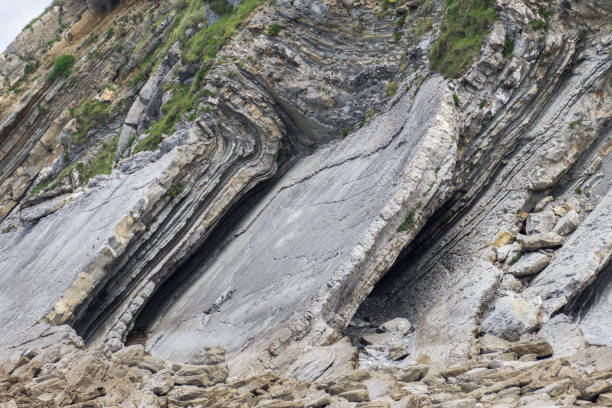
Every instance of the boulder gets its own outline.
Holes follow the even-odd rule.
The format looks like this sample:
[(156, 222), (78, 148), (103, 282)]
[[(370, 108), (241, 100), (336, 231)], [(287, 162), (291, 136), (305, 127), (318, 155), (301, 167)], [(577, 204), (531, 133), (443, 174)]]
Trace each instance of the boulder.
[(513, 294), (501, 297), (496, 299), (493, 304), (493, 310), (487, 318), (483, 321), (482, 326), (483, 332), (492, 334), (510, 341), (517, 341), (522, 334), (529, 332), (539, 326), (541, 313), (540, 306), (528, 302), (521, 297)]
[(552, 231), (563, 236), (567, 235), (573, 232), (578, 226), (580, 222), (580, 218), (577, 212), (573, 209), (568, 212), (562, 217), (558, 221)]
[(301, 350), (296, 359), (291, 365), (288, 370), (289, 374), (300, 380), (315, 381), (322, 377), (336, 376), (340, 373), (354, 369), (354, 363), (358, 357), (358, 352), (356, 347), (352, 346), (349, 338), (346, 337), (341, 340), (329, 346), (313, 347), (305, 351)]
[(526, 220), (525, 229), (528, 235), (539, 233), (544, 233), (552, 231), (555, 226), (557, 219), (554, 213), (550, 210), (545, 210), (543, 211), (529, 214)]
[(429, 371), (429, 367), (425, 365), (409, 365), (403, 366), (399, 372), (397, 373), (397, 377), (399, 381), (406, 382), (413, 382), (418, 381), (425, 377)]
[(172, 388), (174, 385), (174, 380), (169, 371), (161, 371), (153, 376), (143, 384), (143, 389), (153, 392), (155, 395), (162, 396), (166, 395)]
[(144, 347), (141, 345), (132, 345), (134, 346), (125, 347), (113, 354), (112, 358), (115, 363), (129, 366), (133, 366), (138, 364), (142, 362), (144, 358)]
[(500, 284), (500, 291), (520, 292), (520, 291), (523, 287), (523, 285), (520, 280), (519, 280), (512, 275), (510, 274), (505, 274), (502, 279), (502, 281)]
[(554, 196), (546, 196), (537, 203), (534, 208), (533, 213), (537, 213), (545, 209), (548, 205), (550, 203), (554, 200)]
[(551, 345), (546, 341), (542, 339), (536, 339), (532, 340), (528, 340), (514, 343), (510, 345), (510, 351), (516, 353), (520, 357), (529, 354), (535, 354), (539, 358), (547, 357), (553, 355), (553, 349)]
[(600, 394), (607, 393), (612, 391), (612, 379), (608, 379), (604, 380), (597, 380), (591, 385), (582, 390), (580, 395), (582, 399), (589, 400), (595, 400)]
[(477, 400), (472, 398), (469, 398), (465, 399), (461, 399), (444, 402), (439, 404), (435, 405), (436, 408), (476, 408), (477, 404)]
[(520, 243), (522, 250), (526, 252), (535, 251), (539, 249), (560, 247), (564, 244), (565, 240), (563, 237), (553, 232), (547, 232), (543, 233), (539, 233), (527, 236), (522, 235), (518, 235), (516, 239)]
[(412, 326), (409, 320), (404, 318), (395, 318), (384, 323), (379, 326), (380, 330), (384, 332), (395, 332), (404, 335), (410, 332)]
[(538, 392), (547, 393), (550, 397), (554, 398), (566, 392), (569, 388), (569, 387), (573, 385), (573, 381), (570, 379), (563, 379), (552, 383), (537, 391)]
[(202, 387), (211, 386), (226, 380), (229, 374), (228, 368), (223, 364), (219, 364), (215, 365), (182, 365), (180, 369), (176, 373), (174, 379), (175, 384), (180, 385), (190, 385)]
[(518, 278), (534, 275), (543, 270), (550, 262), (551, 258), (545, 254), (537, 252), (533, 252), (524, 255), (514, 264), (508, 269), (508, 273)]

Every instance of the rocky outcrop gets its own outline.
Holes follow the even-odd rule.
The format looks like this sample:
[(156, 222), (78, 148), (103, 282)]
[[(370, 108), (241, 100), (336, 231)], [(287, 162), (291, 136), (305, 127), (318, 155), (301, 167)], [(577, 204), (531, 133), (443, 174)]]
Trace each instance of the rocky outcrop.
[[(571, 361), (547, 357), (553, 352), (549, 343), (538, 339), (514, 343), (492, 338), (482, 339), (479, 357), (461, 365), (442, 366), (429, 364), (408, 364), (390, 369), (372, 369), (367, 371), (355, 368), (355, 350), (346, 339), (331, 346), (321, 347), (299, 357), (294, 366), (296, 377), (268, 371), (257, 374), (228, 378), (224, 356), (219, 349), (203, 349), (200, 354), (216, 357), (182, 364), (166, 362), (146, 354), (141, 344), (125, 347), (110, 355), (94, 350), (86, 351), (69, 328), (61, 327), (52, 332), (48, 330), (41, 334), (53, 337), (54, 343), (40, 336), (25, 348), (16, 348), (9, 353), (3, 348), (0, 369), (0, 403), (6, 406), (119, 406), (176, 407), (191, 406), (214, 407), (323, 407), (327, 406), (366, 407), (445, 407), (510, 406), (537, 407), (578, 406), (605, 406), (609, 403), (611, 388), (610, 355), (600, 357), (597, 365), (591, 372)], [(328, 358), (325, 367), (312, 363), (325, 361), (322, 357)]]
[[(0, 371), (0, 400), (16, 404), (174, 406), (496, 406), (543, 406), (605, 404), (609, 395), (609, 354), (611, 221), (611, 35), (605, 25), (611, 11), (599, 2), (539, 4), (518, 0), (496, 1), (497, 21), (483, 39), (481, 54), (459, 79), (446, 79), (428, 69), (428, 54), (445, 10), (438, 1), (412, 2), (258, 1), (206, 6), (206, 14), (171, 2), (125, 0), (94, 13), (75, 1), (50, 8), (38, 21), (51, 22), (71, 15), (47, 54), (32, 52), (37, 64), (19, 67), (6, 61), (29, 37), (33, 43), (48, 35), (38, 22), (24, 32), (0, 60), (0, 69), (9, 80), (0, 98), (0, 323), (6, 328), (0, 335), (5, 360)], [(59, 55), (75, 55), (70, 71), (47, 77)]]

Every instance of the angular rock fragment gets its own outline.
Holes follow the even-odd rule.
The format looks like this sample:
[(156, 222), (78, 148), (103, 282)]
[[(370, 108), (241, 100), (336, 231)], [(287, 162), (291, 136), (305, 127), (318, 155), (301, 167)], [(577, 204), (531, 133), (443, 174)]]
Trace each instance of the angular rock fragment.
[(552, 231), (563, 236), (567, 235), (573, 232), (578, 226), (580, 222), (580, 218), (577, 212), (573, 209), (559, 219)]
[(536, 392), (540, 392), (548, 394), (552, 398), (558, 397), (560, 395), (566, 392), (573, 383), (572, 379), (565, 379), (558, 381), (554, 382), (539, 390)]
[(413, 382), (418, 381), (426, 376), (429, 371), (429, 367), (425, 365), (408, 365), (403, 367), (397, 374), (398, 380), (404, 382)]
[(544, 269), (550, 262), (550, 257), (545, 254), (537, 252), (533, 252), (524, 255), (514, 264), (508, 269), (508, 272), (518, 278), (530, 276), (538, 273)]
[(488, 333), (486, 333), (480, 338), (478, 343), (479, 345), (480, 353), (483, 354), (501, 352), (505, 352), (509, 351), (510, 347), (510, 342), (498, 337)]
[(554, 200), (554, 196), (546, 196), (537, 203), (534, 208), (533, 213), (537, 213), (545, 209), (549, 203), (550, 203)]
[(482, 330), (486, 333), (492, 334), (510, 341), (517, 341), (522, 335), (535, 329), (540, 324), (541, 310), (538, 306), (528, 302), (518, 295), (508, 295), (496, 299), (493, 303), (493, 310), (487, 318), (482, 323)]
[(171, 390), (174, 385), (174, 380), (168, 371), (160, 372), (154, 375), (148, 380), (143, 384), (143, 389), (148, 390), (152, 392), (156, 395), (161, 396), (165, 395)]
[(540, 233), (527, 236), (522, 235), (518, 235), (516, 239), (521, 245), (522, 250), (526, 252), (535, 251), (539, 249), (550, 248), (556, 248), (562, 246), (566, 240), (563, 237), (553, 232), (547, 232), (545, 233)]
[(476, 408), (477, 404), (477, 400), (472, 398), (467, 398), (469, 399), (462, 399), (450, 401), (442, 403), (435, 405), (436, 408)]
[(517, 292), (518, 294), (523, 287), (523, 285), (520, 280), (519, 280), (512, 275), (510, 274), (505, 274), (502, 279), (502, 281), (500, 284), (500, 291), (506, 291)]
[(544, 233), (552, 231), (555, 226), (557, 219), (554, 213), (550, 210), (534, 213), (529, 214), (526, 221), (525, 228), (528, 235), (540, 233)]
[(514, 343), (510, 345), (510, 350), (516, 353), (519, 357), (524, 355), (531, 354), (535, 354), (539, 358), (547, 357), (553, 355), (553, 349), (551, 345), (547, 341), (540, 339), (536, 339), (534, 340), (530, 340)]
[(141, 345), (133, 345), (122, 349), (113, 354), (113, 359), (116, 363), (131, 366), (141, 363), (144, 357), (144, 347)]
[(582, 390), (580, 395), (582, 399), (589, 400), (595, 400), (600, 394), (607, 393), (612, 390), (612, 380), (609, 379), (605, 380), (599, 380), (583, 390)]
[(404, 335), (411, 331), (412, 326), (409, 320), (404, 318), (395, 318), (380, 325), (380, 329), (384, 332), (396, 332)]
[(175, 375), (174, 380), (176, 385), (193, 385), (201, 387), (207, 387), (225, 381), (229, 374), (227, 366), (220, 364), (215, 365), (182, 365), (180, 369)]

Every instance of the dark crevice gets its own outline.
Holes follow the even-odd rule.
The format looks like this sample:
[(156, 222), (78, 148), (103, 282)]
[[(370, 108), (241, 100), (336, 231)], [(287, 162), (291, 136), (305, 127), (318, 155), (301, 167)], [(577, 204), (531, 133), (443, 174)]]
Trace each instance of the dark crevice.
[[(395, 294), (427, 271), (420, 271), (418, 276), (406, 276), (406, 272), (413, 264), (418, 263), (427, 252), (437, 242), (460, 221), (462, 216), (469, 213), (491, 189), (495, 187), (493, 181), (497, 180), (506, 167), (507, 161), (518, 153), (522, 147), (521, 139), (517, 136), (513, 140), (513, 145), (507, 146), (498, 154), (483, 155), (489, 159), (489, 163), (480, 163), (471, 176), (467, 175), (463, 181), (459, 181), (461, 176), (461, 163), (469, 162), (469, 157), (459, 158), (455, 171), (454, 192), (429, 218), (421, 230), (410, 244), (402, 251), (393, 265), (381, 278), (376, 284), (372, 291), (355, 313), (355, 317), (378, 325), (391, 318), (400, 317), (395, 310), (389, 310), (389, 305), (394, 303)], [(532, 117), (530, 123), (537, 123), (537, 119), (545, 114), (550, 101), (560, 92), (577, 63), (577, 59), (575, 55), (573, 60), (564, 71), (560, 79), (546, 98), (540, 109)], [(521, 107), (520, 111), (527, 112), (536, 108), (539, 101), (538, 97)], [(505, 125), (500, 134), (508, 135), (508, 129), (518, 129), (517, 123), (519, 119), (514, 119)], [(464, 143), (464, 149), (458, 149), (469, 153), (471, 140), (479, 140), (478, 137), (465, 141), (462, 136), (459, 143)], [(490, 131), (496, 124), (489, 124), (479, 132), (483, 134)], [(468, 183), (468, 180), (480, 180), (481, 184)], [(470, 190), (474, 185), (478, 186), (476, 191), (472, 190), (471, 196)], [(470, 157), (476, 157), (477, 149), (473, 153)], [(481, 176), (487, 173), (486, 179)]]
[(573, 320), (579, 323), (586, 317), (593, 306), (612, 289), (612, 263), (609, 263), (598, 275), (591, 284), (586, 287), (582, 292), (564, 306), (559, 313), (563, 313), (572, 317)]
[[(159, 309), (177, 296), (169, 297), (188, 279), (196, 279), (195, 271), (221, 244), (238, 223), (276, 183), (301, 157), (312, 153), (314, 147), (302, 144), (302, 130), (283, 109), (280, 104), (273, 104), (275, 111), (282, 121), (287, 134), (282, 140), (276, 161), (278, 167), (274, 175), (258, 183), (224, 213), (216, 226), (209, 231), (199, 244), (198, 248), (188, 252), (184, 258), (172, 260), (172, 264), (163, 264), (161, 281), (156, 292), (146, 304), (140, 322), (149, 320), (153, 313), (159, 314)], [(188, 222), (181, 232), (174, 234), (174, 238), (156, 257), (143, 267), (136, 265), (140, 253), (147, 250), (147, 244), (137, 241), (134, 245), (141, 247), (134, 250), (126, 250), (127, 256), (135, 260), (118, 259), (110, 269), (114, 271), (100, 287), (99, 295), (91, 296), (95, 301), (85, 307), (78, 313), (72, 327), (87, 341), (94, 339), (105, 326), (109, 318), (123, 303), (135, 289), (149, 271), (162, 263), (162, 259), (177, 246), (177, 242), (192, 225)], [(208, 194), (206, 199), (198, 204), (198, 209), (191, 219), (196, 219), (208, 206), (210, 200), (217, 196), (218, 191), (235, 172), (238, 166), (243, 166), (244, 162), (239, 162), (225, 170), (216, 188)], [(134, 268), (141, 269), (137, 277), (128, 277), (129, 281), (112, 278)], [(244, 117), (238, 117), (237, 121), (251, 130), (255, 134), (259, 133), (257, 126)], [(131, 332), (129, 341), (133, 341), (134, 335), (142, 339), (142, 328), (143, 324), (139, 323)], [(231, 107), (221, 104), (219, 107), (227, 117), (236, 117)], [(160, 225), (156, 234), (167, 233), (167, 229)], [(174, 217), (168, 217), (165, 223), (173, 222)], [(217, 129), (221, 134), (226, 133), (228, 129)], [(108, 298), (104, 293), (119, 294)], [(171, 204), (177, 208), (181, 206), (180, 202)], [(262, 135), (256, 138), (258, 144)], [(261, 150), (261, 146), (257, 146), (256, 150)]]
[(142, 337), (155, 322), (158, 317), (163, 315), (191, 284), (201, 277), (197, 270), (223, 248), (230, 239), (236, 227), (256, 206), (275, 185), (281, 179), (281, 173), (276, 176), (259, 184), (243, 197), (213, 230), (208, 240), (183, 263), (155, 292), (142, 310), (127, 338), (126, 343), (133, 342), (135, 337)]

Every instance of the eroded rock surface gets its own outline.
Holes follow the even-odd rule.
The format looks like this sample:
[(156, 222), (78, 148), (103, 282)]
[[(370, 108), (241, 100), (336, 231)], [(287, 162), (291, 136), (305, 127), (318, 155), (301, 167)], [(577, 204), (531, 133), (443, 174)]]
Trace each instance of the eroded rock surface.
[[(612, 206), (612, 115), (610, 7), (604, 2), (495, 1), (496, 21), (484, 34), (479, 57), (453, 80), (431, 71), (428, 54), (439, 32), (446, 2), (310, 1), (205, 2), (201, 8), (154, 0), (99, 1), (96, 13), (77, 0), (55, 3), (0, 56), (0, 325), (0, 405), (7, 406), (450, 407), (606, 405), (610, 400)], [(67, 53), (76, 57), (68, 72), (52, 78), (54, 60)]]

